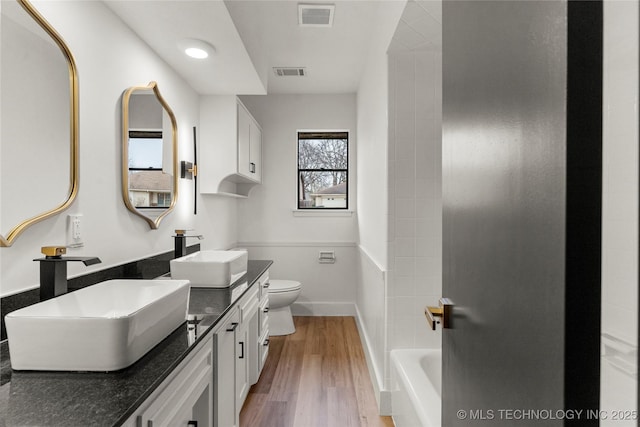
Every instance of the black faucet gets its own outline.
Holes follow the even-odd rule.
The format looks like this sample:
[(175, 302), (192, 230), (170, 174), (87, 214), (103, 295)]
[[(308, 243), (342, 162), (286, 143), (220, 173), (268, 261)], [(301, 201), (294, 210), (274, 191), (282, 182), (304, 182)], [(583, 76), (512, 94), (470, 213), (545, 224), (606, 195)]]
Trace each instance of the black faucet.
[(174, 256), (175, 258), (179, 258), (187, 255), (186, 244), (186, 239), (189, 238), (194, 237), (201, 240), (205, 238), (201, 235), (186, 235), (186, 232), (191, 230), (181, 229), (175, 229), (174, 242), (175, 243)]
[(46, 256), (44, 258), (33, 259), (40, 262), (40, 300), (43, 301), (63, 294), (67, 292), (67, 262), (74, 261), (81, 261), (87, 266), (101, 263), (100, 259), (96, 257), (62, 257), (66, 252), (66, 247), (49, 246), (51, 247), (41, 247), (41, 252)]

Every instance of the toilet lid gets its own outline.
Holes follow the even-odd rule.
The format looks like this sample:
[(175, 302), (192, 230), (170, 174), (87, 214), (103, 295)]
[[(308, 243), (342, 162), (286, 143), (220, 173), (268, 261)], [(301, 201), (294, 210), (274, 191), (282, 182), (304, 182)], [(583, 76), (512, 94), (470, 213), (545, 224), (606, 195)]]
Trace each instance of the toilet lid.
[(268, 289), (269, 293), (283, 292), (288, 291), (296, 290), (301, 288), (301, 283), (297, 281), (289, 280), (270, 279), (269, 282), (269, 287)]

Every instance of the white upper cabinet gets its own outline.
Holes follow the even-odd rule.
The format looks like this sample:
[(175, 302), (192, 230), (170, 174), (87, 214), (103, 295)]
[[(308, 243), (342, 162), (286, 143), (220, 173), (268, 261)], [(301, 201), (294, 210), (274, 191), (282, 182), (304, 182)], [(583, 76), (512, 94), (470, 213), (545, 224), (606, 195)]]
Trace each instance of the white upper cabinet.
[(260, 126), (239, 99), (233, 95), (201, 96), (200, 108), (199, 181), (201, 194), (218, 194), (239, 197), (247, 197), (251, 188), (260, 183), (262, 175), (261, 149), (262, 141), (262, 132)]
[(261, 168), (262, 164), (261, 160), (262, 150), (262, 132), (260, 127), (255, 120), (249, 120), (250, 161), (249, 164), (250, 168), (250, 172), (257, 181), (261, 183)]

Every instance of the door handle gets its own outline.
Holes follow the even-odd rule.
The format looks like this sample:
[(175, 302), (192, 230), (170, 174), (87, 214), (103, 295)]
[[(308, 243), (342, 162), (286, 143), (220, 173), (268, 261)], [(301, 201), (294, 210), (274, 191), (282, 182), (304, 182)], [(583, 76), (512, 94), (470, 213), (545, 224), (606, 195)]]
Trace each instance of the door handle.
[[(428, 322), (431, 329), (435, 331), (437, 323), (442, 323), (442, 328), (445, 329), (451, 328), (451, 313), (454, 305), (449, 298), (440, 298), (439, 303), (439, 307), (426, 306), (424, 312)], [(436, 320), (436, 318), (440, 318), (442, 320)]]

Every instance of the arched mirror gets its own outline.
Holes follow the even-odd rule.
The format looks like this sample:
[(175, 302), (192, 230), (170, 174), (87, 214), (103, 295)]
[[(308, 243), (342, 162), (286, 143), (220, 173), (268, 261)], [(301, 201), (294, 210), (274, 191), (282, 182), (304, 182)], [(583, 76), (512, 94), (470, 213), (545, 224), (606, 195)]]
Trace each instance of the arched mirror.
[(178, 193), (177, 126), (175, 117), (171, 109), (161, 95), (156, 82), (151, 82), (147, 87), (132, 87), (126, 90), (123, 96), (122, 170), (123, 194), (124, 203), (130, 211), (146, 220), (152, 229), (157, 229), (165, 216), (174, 208)]
[(27, 0), (0, 1), (0, 56), (0, 241), (0, 246), (9, 247), (24, 230), (34, 224), (61, 212), (70, 206), (78, 193), (78, 88), (76, 66), (72, 55), (62, 38)]

